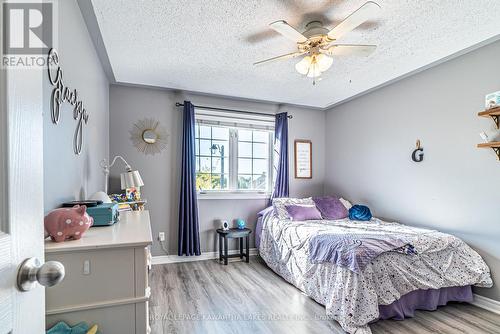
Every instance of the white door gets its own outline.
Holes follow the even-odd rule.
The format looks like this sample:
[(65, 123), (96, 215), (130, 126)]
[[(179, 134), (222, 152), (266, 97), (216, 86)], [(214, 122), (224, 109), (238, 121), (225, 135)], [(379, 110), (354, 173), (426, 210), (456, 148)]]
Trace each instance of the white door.
[[(0, 73), (0, 333), (25, 334), (41, 334), (45, 332), (45, 314), (44, 288), (40, 286), (26, 292), (22, 292), (16, 288), (17, 270), (22, 261), (33, 256), (43, 262), (44, 256), (43, 233), (43, 163), (42, 80), (44, 72), (40, 69), (35, 70), (3, 68)], [(0, 23), (2, 20), (2, 6), (0, 1)], [(4, 33), (0, 31), (0, 37)]]

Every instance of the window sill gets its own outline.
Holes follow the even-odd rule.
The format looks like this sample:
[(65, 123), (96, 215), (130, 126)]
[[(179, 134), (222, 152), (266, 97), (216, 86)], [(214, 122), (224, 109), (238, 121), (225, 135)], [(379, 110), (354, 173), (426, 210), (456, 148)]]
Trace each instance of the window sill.
[(270, 193), (252, 192), (198, 192), (197, 195), (198, 200), (235, 200), (264, 199), (269, 199), (271, 195)]

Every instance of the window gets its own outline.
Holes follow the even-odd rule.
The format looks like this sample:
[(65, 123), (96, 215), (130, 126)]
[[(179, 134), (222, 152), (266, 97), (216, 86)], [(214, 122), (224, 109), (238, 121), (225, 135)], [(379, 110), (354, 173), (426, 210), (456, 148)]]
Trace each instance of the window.
[(219, 115), (215, 116), (211, 112), (208, 118), (206, 113), (200, 113), (197, 109), (195, 132), (196, 180), (196, 186), (199, 191), (208, 193), (221, 192), (262, 192), (266, 193), (270, 192), (272, 179), (272, 143), (274, 136), (274, 121), (268, 120), (264, 122), (252, 118), (252, 124), (245, 123), (240, 119), (234, 119), (234, 115), (230, 120), (226, 118), (221, 119)]
[(246, 189), (267, 190), (269, 182), (269, 165), (270, 161), (269, 152), (269, 132), (252, 130), (236, 129), (237, 133), (238, 151), (238, 189)]
[(228, 189), (229, 184), (228, 180), (230, 171), (229, 166), (229, 128), (200, 125), (197, 124), (195, 128), (196, 180), (196, 187), (200, 190), (217, 190)]

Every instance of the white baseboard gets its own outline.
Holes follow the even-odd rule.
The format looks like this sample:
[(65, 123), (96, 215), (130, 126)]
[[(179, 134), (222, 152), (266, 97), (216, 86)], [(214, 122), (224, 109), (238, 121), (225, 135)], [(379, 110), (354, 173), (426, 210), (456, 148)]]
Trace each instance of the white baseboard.
[(500, 301), (498, 301), (482, 296), (475, 294), (474, 295), (474, 299), (472, 303), (472, 304), (476, 306), (487, 310), (497, 314), (500, 314)]
[[(153, 256), (152, 259), (152, 265), (165, 264), (172, 263), (187, 262), (209, 260), (216, 259), (220, 256), (218, 252), (205, 252), (198, 256), (181, 256), (175, 255)], [(250, 256), (257, 255), (259, 250), (256, 248), (250, 248), (249, 250)], [(228, 255), (238, 254), (240, 250), (229, 250)]]

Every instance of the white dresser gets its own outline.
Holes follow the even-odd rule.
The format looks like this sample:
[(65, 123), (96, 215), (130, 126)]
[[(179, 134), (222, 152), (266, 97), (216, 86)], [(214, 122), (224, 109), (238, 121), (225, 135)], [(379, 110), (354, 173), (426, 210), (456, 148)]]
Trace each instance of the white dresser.
[(46, 290), (46, 323), (47, 329), (62, 320), (72, 326), (83, 320), (90, 325), (98, 324), (100, 332), (107, 334), (145, 334), (150, 332), (148, 321), (148, 301), (150, 294), (148, 279), (148, 268), (150, 264), (150, 256), (149, 247), (152, 243), (149, 211), (133, 211), (121, 213), (119, 222), (112, 226), (90, 228), (80, 240), (57, 243), (47, 240), (45, 244), (45, 261), (55, 260), (62, 263), (65, 267), (66, 276), (60, 284)]

